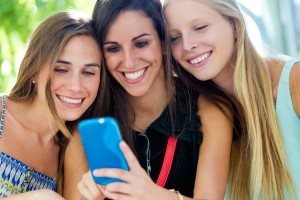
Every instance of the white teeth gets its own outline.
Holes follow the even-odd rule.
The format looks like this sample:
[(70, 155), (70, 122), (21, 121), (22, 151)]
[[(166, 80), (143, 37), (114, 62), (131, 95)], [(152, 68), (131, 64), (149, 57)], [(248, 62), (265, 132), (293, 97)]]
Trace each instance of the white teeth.
[(138, 71), (131, 73), (125, 72), (127, 73), (124, 72), (125, 77), (131, 80), (133, 80), (137, 79), (143, 75), (145, 71), (145, 67), (144, 69), (142, 69)]
[(81, 103), (83, 99), (72, 99), (62, 96), (58, 96), (59, 98), (60, 99), (64, 102), (74, 104), (80, 104)]
[(206, 59), (207, 59), (210, 54), (211, 53), (207, 53), (203, 55), (191, 60), (189, 60), (190, 63), (195, 64), (199, 63)]

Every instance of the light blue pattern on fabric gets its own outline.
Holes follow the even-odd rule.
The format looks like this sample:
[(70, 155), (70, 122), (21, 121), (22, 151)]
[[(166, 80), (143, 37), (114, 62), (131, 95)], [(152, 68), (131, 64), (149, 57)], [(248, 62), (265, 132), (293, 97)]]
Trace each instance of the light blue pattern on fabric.
[(278, 91), (276, 105), (276, 110), (279, 122), (280, 127), (283, 137), (289, 161), (290, 166), (289, 167), (291, 174), (293, 177), (296, 184), (297, 194), (299, 200), (300, 196), (300, 138), (300, 120), (295, 111), (293, 105), (290, 90), (290, 86), (289, 81), (290, 77), (290, 73), (295, 63), (300, 62), (300, 59), (294, 59), (287, 61), (283, 69), (280, 79), (278, 87)]
[[(0, 197), (7, 197), (12, 195), (40, 189), (47, 189), (56, 190), (56, 178), (52, 178), (34, 170), (34, 169), (29, 167), (22, 162), (8, 155), (3, 152), (0, 152)], [(5, 96), (2, 96), (2, 107), (1, 118), (0, 135), (1, 139), (3, 129), (5, 109), (6, 109), (5, 102)]]

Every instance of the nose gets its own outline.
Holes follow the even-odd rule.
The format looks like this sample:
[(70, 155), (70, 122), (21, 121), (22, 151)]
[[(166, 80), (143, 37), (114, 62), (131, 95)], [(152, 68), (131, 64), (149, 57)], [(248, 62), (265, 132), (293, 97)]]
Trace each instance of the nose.
[(81, 91), (83, 87), (81, 78), (79, 74), (72, 74), (69, 78), (69, 80), (67, 82), (67, 89), (75, 93), (77, 93)]
[(195, 38), (191, 37), (193, 36), (187, 35), (182, 36), (183, 38), (183, 46), (184, 50), (189, 51), (191, 51), (196, 48), (197, 44)]
[(137, 58), (137, 53), (129, 49), (125, 49), (123, 54), (124, 56), (123, 60), (124, 64), (124, 67), (130, 69), (130, 68), (134, 68), (136, 66)]

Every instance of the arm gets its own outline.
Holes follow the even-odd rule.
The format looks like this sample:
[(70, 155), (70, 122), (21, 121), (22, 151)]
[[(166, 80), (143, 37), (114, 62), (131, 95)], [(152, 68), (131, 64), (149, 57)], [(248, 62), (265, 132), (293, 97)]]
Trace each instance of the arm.
[(196, 179), (194, 193), (194, 198), (198, 199), (224, 199), (228, 177), (229, 172), (231, 148), (233, 131), (233, 125), (232, 114), (227, 108), (223, 107), (228, 116), (227, 116), (217, 107), (204, 98), (203, 97), (199, 97), (198, 105), (199, 109), (198, 113), (200, 116), (202, 124), (202, 130), (204, 138), (202, 143), (200, 147)]
[(291, 95), (293, 103), (294, 109), (299, 118), (300, 118), (300, 61), (293, 66), (292, 72), (291, 70), (290, 81), (290, 87)]
[(64, 186), (63, 195), (66, 199), (70, 200), (74, 200), (78, 199), (78, 200), (82, 197), (81, 196), (77, 188), (77, 185), (82, 178), (83, 174), (87, 172), (89, 170), (85, 156), (84, 151), (78, 131), (76, 130), (67, 147), (64, 162)]
[(41, 200), (39, 199), (48, 200), (65, 200), (59, 194), (51, 190), (47, 189), (41, 189), (43, 190), (38, 190), (27, 192), (21, 194), (15, 195), (6, 198), (4, 199), (11, 200)]

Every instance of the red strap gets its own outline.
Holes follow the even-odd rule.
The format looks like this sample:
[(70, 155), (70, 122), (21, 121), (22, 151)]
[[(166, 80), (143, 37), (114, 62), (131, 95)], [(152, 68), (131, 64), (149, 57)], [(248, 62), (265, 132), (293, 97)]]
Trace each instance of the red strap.
[(164, 187), (165, 184), (169, 174), (172, 164), (173, 159), (175, 152), (177, 142), (177, 138), (169, 136), (171, 137), (168, 138), (168, 142), (166, 150), (162, 167), (158, 178), (156, 182), (156, 184), (162, 186), (160, 187)]

